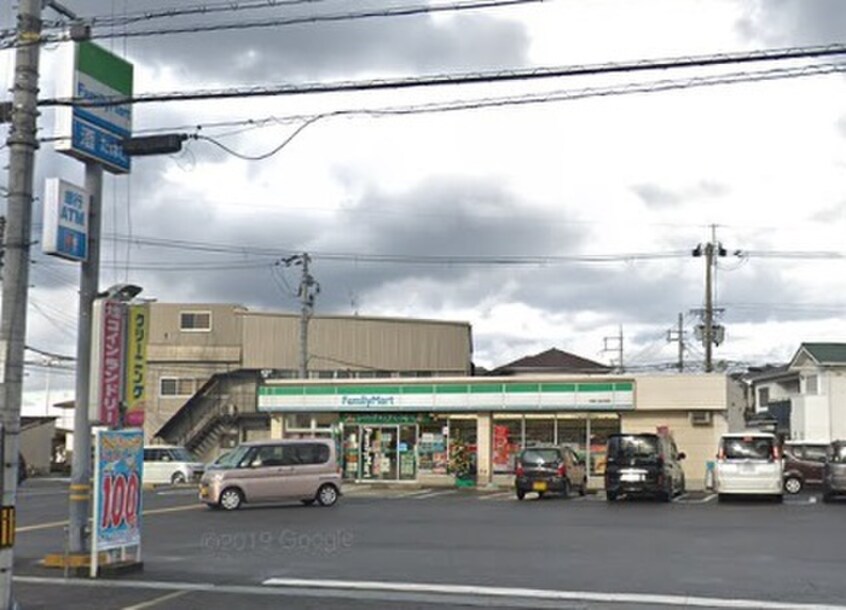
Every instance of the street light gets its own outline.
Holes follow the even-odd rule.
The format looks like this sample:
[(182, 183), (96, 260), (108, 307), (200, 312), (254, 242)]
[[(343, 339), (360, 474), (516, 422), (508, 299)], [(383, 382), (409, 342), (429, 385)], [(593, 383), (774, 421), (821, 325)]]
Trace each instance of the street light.
[(103, 298), (125, 302), (129, 302), (142, 292), (143, 288), (133, 284), (117, 284), (110, 287), (106, 290), (97, 294), (97, 298)]

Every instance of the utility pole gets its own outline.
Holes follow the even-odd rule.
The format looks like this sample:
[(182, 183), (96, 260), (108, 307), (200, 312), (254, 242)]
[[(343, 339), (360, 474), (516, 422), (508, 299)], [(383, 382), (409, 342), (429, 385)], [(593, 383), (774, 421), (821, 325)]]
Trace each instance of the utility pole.
[(704, 245), (700, 244), (692, 251), (693, 257), (705, 257), (706, 263), (705, 292), (705, 305), (702, 314), (703, 323), (699, 330), (705, 350), (705, 372), (713, 372), (713, 346), (722, 342), (724, 328), (714, 323), (714, 285), (713, 276), (716, 266), (717, 257), (724, 257), (727, 253), (720, 242), (716, 241), (716, 225), (712, 225), (712, 240)]
[[(39, 145), (36, 135), (42, 0), (19, 0), (17, 23), (17, 43), (10, 115), (11, 122), (7, 144), (10, 150), (8, 173), (8, 194), (4, 249), (4, 279), (0, 328), (0, 367), (2, 388), (0, 392), (2, 428), (2, 516), (3, 522), (15, 524), (15, 514), (20, 420), (28, 296), (29, 268), (35, 153)], [(0, 541), (0, 608), (13, 608), (12, 581), (14, 525), (8, 538)]]
[(319, 285), (309, 271), (310, 256), (306, 253), (295, 255), (282, 260), (287, 266), (299, 265), (303, 268), (298, 293), (301, 305), (299, 359), (299, 376), (302, 380), (308, 377), (308, 324), (313, 312), (315, 297), (320, 291)]
[[(622, 373), (624, 372), (624, 344), (623, 329), (620, 325), (618, 336), (612, 337), (605, 337), (603, 340), (603, 353), (608, 352), (617, 352), (617, 372)], [(609, 347), (609, 342), (617, 342), (614, 344)]]
[(678, 313), (678, 326), (676, 330), (668, 329), (667, 341), (670, 342), (678, 341), (678, 371), (681, 373), (684, 369), (684, 350), (685, 346), (684, 337), (685, 334), (684, 329), (683, 313)]

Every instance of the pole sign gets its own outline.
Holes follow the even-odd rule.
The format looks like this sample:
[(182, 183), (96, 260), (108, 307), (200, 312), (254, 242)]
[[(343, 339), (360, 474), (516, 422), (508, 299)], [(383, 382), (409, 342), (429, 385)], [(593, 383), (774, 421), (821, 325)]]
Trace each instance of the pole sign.
[[(122, 139), (132, 136), (132, 104), (102, 106), (71, 105), (58, 108), (56, 114), (57, 150), (83, 161), (97, 161), (108, 171), (117, 175), (130, 172), (130, 158), (123, 152)], [(122, 58), (90, 42), (79, 42), (66, 44), (62, 50), (64, 55), (60, 65), (66, 66), (60, 71), (57, 87), (58, 96), (88, 102), (104, 101), (114, 97), (131, 97), (133, 90), (133, 65)]]
[(91, 370), (92, 376), (90, 381), (91, 395), (89, 418), (91, 422), (106, 426), (115, 426), (119, 424), (121, 402), (123, 395), (123, 360), (125, 349), (125, 307), (122, 302), (111, 300), (97, 300), (94, 305)]
[(135, 561), (140, 561), (141, 545), (143, 455), (143, 433), (139, 428), (118, 430), (100, 430), (96, 431), (95, 446), (93, 515), (92, 519), (94, 532), (91, 547), (91, 577), (96, 577), (102, 552), (120, 553), (120, 561), (126, 561), (130, 552), (135, 549)]
[(132, 305), (128, 307), (127, 323), (126, 370), (124, 400), (126, 410), (125, 425), (130, 426), (143, 426), (146, 402), (146, 352), (149, 329), (149, 307), (145, 305)]
[(42, 249), (44, 253), (73, 261), (86, 261), (88, 254), (89, 199), (87, 190), (57, 178), (47, 178), (45, 186), (45, 193), (43, 211), (43, 220)]

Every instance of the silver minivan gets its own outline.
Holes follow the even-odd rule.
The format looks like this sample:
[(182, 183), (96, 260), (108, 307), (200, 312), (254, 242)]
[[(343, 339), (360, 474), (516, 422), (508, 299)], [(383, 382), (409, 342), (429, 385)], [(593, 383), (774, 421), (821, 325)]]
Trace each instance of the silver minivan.
[(316, 439), (294, 439), (243, 443), (208, 468), (200, 481), (199, 500), (211, 507), (232, 510), (238, 509), (243, 503), (260, 503), (298, 500), (307, 506), (316, 502), (323, 506), (334, 505), (341, 494), (341, 472), (337, 462), (335, 444), (332, 440)]
[(780, 454), (778, 440), (773, 434), (758, 432), (740, 433), (723, 435), (720, 440), (714, 474), (714, 486), (720, 501), (731, 495), (767, 495), (780, 502), (783, 497), (783, 464)]
[(154, 446), (145, 446), (143, 450), (144, 455), (143, 470), (143, 482), (150, 484), (174, 484), (195, 483), (199, 481), (206, 466), (185, 448), (180, 446), (166, 445), (156, 445)]

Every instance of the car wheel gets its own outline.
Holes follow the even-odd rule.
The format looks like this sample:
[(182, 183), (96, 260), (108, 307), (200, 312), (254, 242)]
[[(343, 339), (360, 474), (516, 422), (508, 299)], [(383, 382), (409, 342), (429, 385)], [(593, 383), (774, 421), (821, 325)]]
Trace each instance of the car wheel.
[(230, 511), (236, 510), (240, 507), (244, 500), (242, 492), (236, 488), (227, 488), (220, 493), (219, 506), (225, 510)]
[(545, 492), (537, 492), (539, 501), (540, 500), (544, 498)]
[(587, 478), (583, 479), (578, 491), (580, 496), (584, 497), (586, 494), (587, 480), (585, 479)]
[(799, 478), (794, 476), (789, 476), (784, 482), (784, 490), (788, 493), (792, 495), (797, 494), (802, 490), (803, 486), (803, 482)]
[(569, 480), (565, 480), (563, 483), (562, 495), (565, 499), (569, 497), (570, 495), (570, 485)]
[(729, 498), (727, 494), (719, 493), (717, 494), (718, 498), (718, 502), (723, 503), (727, 502)]
[(525, 497), (525, 493), (523, 490), (517, 489), (516, 492), (516, 496), (518, 500), (522, 501)]
[(171, 480), (171, 484), (177, 485), (186, 483), (186, 479), (185, 475), (181, 472), (177, 472), (172, 475)]
[(616, 502), (617, 498), (617, 494), (614, 492), (606, 492), (606, 498), (607, 502), (611, 503)]
[(318, 490), (316, 498), (318, 502), (321, 506), (328, 507), (333, 505), (337, 502), (339, 494), (337, 489), (334, 485), (328, 484), (323, 484)]
[(833, 501), (834, 497), (832, 493), (828, 492), (824, 492), (822, 495), (822, 501), (825, 503), (830, 503)]

